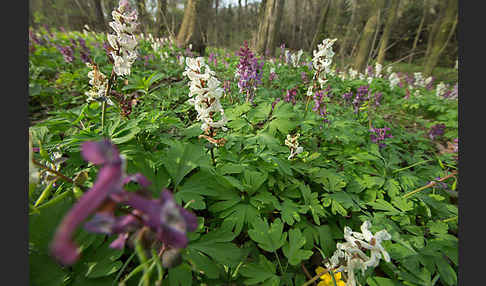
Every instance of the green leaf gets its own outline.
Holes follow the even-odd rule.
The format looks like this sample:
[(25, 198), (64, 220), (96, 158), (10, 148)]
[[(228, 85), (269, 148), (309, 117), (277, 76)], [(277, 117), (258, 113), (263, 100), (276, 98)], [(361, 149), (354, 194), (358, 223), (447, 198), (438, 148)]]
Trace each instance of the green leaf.
[(325, 190), (329, 192), (335, 192), (339, 191), (346, 186), (346, 183), (338, 174), (326, 169), (320, 169), (318, 173), (314, 175), (317, 177), (314, 181), (323, 185)]
[(192, 273), (191, 268), (187, 263), (183, 263), (178, 266), (173, 268), (168, 269), (168, 275), (169, 285), (174, 286), (188, 286), (192, 285)]
[(401, 187), (400, 189), (400, 185), (396, 180), (392, 179), (387, 179), (386, 184), (385, 182), (384, 188), (387, 192), (390, 197), (395, 197), (399, 194)]
[(262, 219), (256, 218), (253, 223), (253, 229), (249, 230), (248, 233), (250, 237), (253, 241), (257, 242), (259, 247), (266, 251), (271, 252), (275, 251), (280, 248), (285, 244), (287, 233), (282, 233), (283, 229), (283, 224), (279, 218), (274, 221), (269, 228), (266, 218)]
[(188, 246), (188, 250), (197, 252), (201, 252), (207, 255), (212, 258), (216, 262), (224, 265), (228, 265), (234, 267), (240, 263), (243, 255), (243, 251), (234, 244), (230, 243), (236, 236), (235, 234), (223, 228), (219, 228), (221, 229), (213, 230), (207, 234), (202, 236), (196, 241), (192, 241)]
[(313, 253), (312, 251), (308, 250), (302, 250), (301, 248), (305, 245), (306, 241), (302, 235), (299, 229), (292, 229), (288, 231), (289, 235), (289, 240), (288, 244), (284, 245), (282, 249), (285, 256), (289, 259), (289, 263), (294, 266), (299, 264), (300, 262), (309, 258)]
[(326, 213), (318, 198), (318, 193), (312, 193), (309, 186), (303, 184), (299, 184), (299, 187), (302, 193), (306, 207), (307, 211), (309, 211), (310, 210), (315, 223), (320, 226), (320, 222), (319, 217), (323, 217), (327, 214)]
[(252, 108), (248, 113), (248, 118), (251, 123), (255, 124), (263, 120), (268, 117), (270, 110), (271, 112), (271, 103), (265, 102), (267, 103), (262, 103), (257, 106), (256, 108)]
[(195, 145), (190, 143), (182, 143), (175, 141), (169, 149), (166, 154), (166, 158), (163, 162), (176, 187), (178, 186), (184, 177), (188, 174), (194, 169), (201, 166), (208, 167), (210, 166), (209, 156), (205, 153), (203, 148), (199, 145)]
[(228, 227), (236, 233), (234, 234), (240, 234), (244, 226), (249, 224), (260, 215), (259, 210), (252, 205), (245, 203), (240, 203), (230, 208), (220, 214), (219, 217), (224, 218), (223, 227)]
[(320, 246), (322, 250), (327, 257), (329, 257), (332, 255), (336, 248), (336, 244), (334, 239), (333, 238), (331, 227), (328, 225), (322, 225), (317, 227), (317, 228), (319, 235), (319, 240)]
[(397, 215), (401, 213), (401, 212), (388, 202), (382, 199), (378, 199), (374, 202), (368, 202), (367, 204), (371, 206), (376, 210), (381, 210), (385, 211), (385, 214), (390, 215)]
[(399, 209), (404, 212), (410, 211), (413, 210), (413, 202), (404, 198), (400, 197), (395, 197), (394, 199), (393, 197), (391, 203)]
[(194, 199), (194, 202), (190, 204), (191, 208), (199, 210), (206, 208), (205, 197), (208, 196), (217, 197), (221, 192), (226, 190), (230, 187), (226, 184), (216, 175), (214, 175), (207, 171), (202, 170), (186, 179), (185, 183), (180, 187), (178, 192), (175, 193), (175, 198), (178, 203), (182, 201), (186, 203)]
[(439, 220), (435, 221), (429, 221), (427, 224), (427, 226), (432, 234), (440, 235), (441, 234), (445, 234), (447, 233), (449, 228), (447, 223), (445, 223)]
[(248, 278), (244, 281), (245, 285), (254, 285), (256, 284), (261, 285), (278, 286), (280, 283), (280, 278), (276, 274), (276, 265), (268, 260), (264, 256), (260, 254), (258, 263), (251, 263), (243, 265), (240, 269), (239, 272), (241, 275)]
[(278, 206), (277, 207), (278, 211), (279, 209), (281, 213), (282, 220), (289, 225), (293, 225), (295, 221), (300, 222), (300, 217), (299, 213), (302, 214), (306, 213), (306, 211), (303, 206), (301, 206), (289, 199), (285, 198), (284, 198), (283, 202)]
[(192, 251), (188, 249), (186, 254), (185, 257), (193, 264), (197, 271), (195, 271), (199, 273), (201, 272), (209, 278), (214, 279), (219, 277), (219, 269), (217, 265), (206, 255), (200, 252), (196, 251)]
[(437, 269), (440, 275), (440, 280), (444, 282), (447, 285), (457, 285), (457, 275), (456, 273), (450, 264), (444, 259), (437, 259), (436, 262)]
[(244, 174), (243, 178), (243, 182), (245, 186), (248, 193), (252, 194), (258, 190), (266, 180), (268, 177), (268, 173), (264, 173), (256, 171), (249, 170), (245, 170), (243, 174)]
[(402, 284), (398, 282), (400, 281), (393, 280), (388, 278), (375, 276), (376, 277), (368, 277), (367, 282), (369, 286), (399, 286)]

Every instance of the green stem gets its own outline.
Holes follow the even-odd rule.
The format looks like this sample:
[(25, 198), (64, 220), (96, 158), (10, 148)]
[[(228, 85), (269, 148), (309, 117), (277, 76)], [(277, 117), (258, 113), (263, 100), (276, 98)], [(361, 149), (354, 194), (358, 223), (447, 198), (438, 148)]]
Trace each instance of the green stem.
[(136, 253), (134, 251), (129, 258), (127, 260), (119, 271), (112, 284), (112, 286), (116, 286), (117, 283), (123, 272), (128, 265), (129, 262), (134, 258)]
[(424, 186), (421, 187), (402, 196), (402, 198), (406, 198), (411, 196), (423, 190), (431, 187), (437, 184), (437, 182), (441, 182), (456, 175), (458, 173), (455, 171), (450, 174), (436, 181), (433, 181)]
[(50, 194), (52, 189), (53, 184), (56, 182), (59, 177), (56, 177), (55, 179), (51, 181), (43, 191), (36, 202), (35, 201), (34, 207), (36, 207), (42, 203)]
[(415, 163), (409, 166), (399, 169), (393, 171), (393, 173), (402, 171), (413, 167), (421, 164), (426, 163), (433, 160), (430, 159), (428, 160), (427, 160)]
[[(73, 180), (65, 176), (61, 173), (48, 167), (41, 164), (35, 160), (33, 160), (33, 163), (38, 166), (47, 171), (56, 175), (62, 179), (63, 180), (70, 183), (77, 185)], [(79, 187), (81, 187), (80, 185)]]
[(106, 102), (108, 99), (109, 93), (110, 95), (111, 88), (115, 79), (116, 73), (115, 75), (114, 68), (112, 68), (112, 71), (109, 79), (107, 88), (105, 92), (105, 98), (102, 104), (101, 124), (102, 132), (103, 134), (104, 130), (104, 123), (106, 108)]
[(104, 123), (106, 108), (106, 101), (103, 101), (102, 104), (101, 122), (101, 126), (102, 132), (103, 134), (104, 128)]
[(455, 216), (447, 219), (443, 219), (445, 220), (441, 221), (445, 223), (453, 221), (458, 219), (458, 216)]
[(331, 270), (327, 270), (325, 271), (320, 273), (315, 276), (310, 280), (303, 284), (302, 286), (307, 286), (313, 283), (318, 280), (321, 276), (329, 272)]

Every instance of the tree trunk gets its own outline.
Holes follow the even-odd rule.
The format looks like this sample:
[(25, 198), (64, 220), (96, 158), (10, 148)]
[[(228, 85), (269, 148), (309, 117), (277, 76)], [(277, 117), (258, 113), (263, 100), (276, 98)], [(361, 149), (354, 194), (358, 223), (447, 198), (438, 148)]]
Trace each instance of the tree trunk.
[(213, 23), (213, 30), (214, 28), (213, 35), (213, 45), (219, 45), (222, 43), (219, 43), (219, 28), (218, 19), (219, 15), (218, 14), (219, 4), (219, 0), (215, 0), (215, 5)]
[(94, 8), (94, 10), (97, 22), (98, 22), (98, 26), (102, 32), (106, 30), (106, 26), (103, 13), (101, 4), (101, 0), (92, 0)]
[(157, 6), (156, 23), (155, 25), (157, 30), (156, 35), (160, 36), (166, 31), (171, 31), (168, 29), (167, 8), (167, 0), (157, 0)]
[(419, 40), (428, 11), (429, 7), (428, 2), (427, 0), (424, 0), (423, 7), (423, 14), (418, 28), (414, 40), (412, 48), (410, 52), (410, 56), (408, 62), (410, 65), (413, 59), (415, 50)]
[(429, 76), (435, 67), (443, 50), (443, 48), (447, 43), (450, 37), (451, 29), (455, 28), (455, 21), (457, 16), (458, 8), (458, 0), (448, 0), (444, 18), (442, 20), (439, 29), (434, 37), (431, 48), (429, 57), (426, 60), (424, 72), (426, 76)]
[(148, 14), (146, 9), (145, 0), (138, 0), (136, 1), (137, 5), (138, 15), (138, 20), (140, 24), (140, 29), (142, 33), (147, 34), (151, 32), (150, 29), (150, 24), (151, 20)]
[(207, 38), (206, 32), (208, 19), (207, 15), (209, 8), (210, 0), (188, 0), (184, 9), (184, 14), (182, 23), (177, 37), (176, 42), (179, 47), (184, 47), (192, 43), (193, 50), (197, 52), (202, 56), (204, 55), (207, 41), (206, 36)]
[(264, 13), (259, 26), (258, 31), (256, 38), (255, 48), (257, 53), (264, 54), (267, 49), (272, 57), (275, 51), (275, 43), (277, 32), (278, 32), (281, 15), (283, 11), (284, 0), (266, 0)]
[(341, 57), (341, 63), (345, 62), (344, 61), (345, 56), (350, 48), (350, 44), (352, 44), (352, 37), (356, 32), (356, 27), (358, 23), (358, 18), (357, 11), (359, 10), (360, 4), (359, 0), (355, 0), (351, 2), (352, 8), (352, 12), (350, 20), (345, 30), (346, 32), (341, 45), (340, 46), (339, 53)]
[(342, 13), (343, 9), (342, 8), (342, 1), (338, 1), (334, 0), (333, 2), (332, 0), (332, 10), (331, 8), (332, 13), (332, 17), (330, 18), (330, 22), (329, 27), (330, 25), (329, 32), (329, 36), (332, 38), (337, 38), (337, 36), (339, 28), (339, 23)]
[(396, 17), (399, 4), (399, 0), (391, 0), (392, 2), (388, 12), (388, 17), (386, 22), (381, 40), (377, 61), (378, 63), (383, 65), (385, 58), (386, 51), (390, 34)]
[(291, 40), (294, 45), (294, 48), (297, 49), (297, 42), (298, 44), (297, 35), (300, 31), (299, 27), (300, 17), (301, 12), (299, 6), (299, 5), (301, 2), (302, 1), (294, 0), (294, 15), (292, 25)]
[(370, 16), (367, 21), (365, 26), (360, 40), (357, 54), (355, 58), (354, 65), (354, 69), (359, 71), (363, 71), (368, 60), (368, 57), (370, 52), (372, 43), (376, 30), (380, 11), (383, 6), (384, 0), (377, 0), (375, 4), (372, 8), (370, 12)]
[(312, 52), (324, 38), (325, 37), (326, 27), (326, 21), (329, 10), (331, 0), (329, 0), (322, 6), (321, 11), (321, 15), (319, 19), (318, 25), (311, 44), (309, 52)]

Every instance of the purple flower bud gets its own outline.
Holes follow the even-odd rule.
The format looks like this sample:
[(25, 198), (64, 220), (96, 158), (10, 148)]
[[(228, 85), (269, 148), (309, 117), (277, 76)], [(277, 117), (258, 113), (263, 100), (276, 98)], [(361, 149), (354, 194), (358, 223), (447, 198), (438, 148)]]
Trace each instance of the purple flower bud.
[(428, 133), (428, 135), (431, 140), (433, 140), (443, 135), (445, 131), (446, 126), (444, 125), (446, 124), (437, 124), (433, 126), (432, 126)]
[(194, 231), (197, 227), (197, 220), (195, 215), (184, 209), (176, 204), (171, 193), (167, 190), (162, 192), (160, 200), (150, 200), (133, 193), (127, 193), (128, 197), (126, 203), (136, 209), (144, 213), (144, 221), (150, 228), (156, 232), (160, 240), (168, 247), (183, 248), (187, 246), (188, 240), (185, 234), (189, 231)]

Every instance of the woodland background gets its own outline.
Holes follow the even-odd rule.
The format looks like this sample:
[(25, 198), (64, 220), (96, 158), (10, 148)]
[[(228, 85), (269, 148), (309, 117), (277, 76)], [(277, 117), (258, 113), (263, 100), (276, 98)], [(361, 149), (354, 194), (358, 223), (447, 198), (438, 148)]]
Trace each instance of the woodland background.
[[(402, 69), (421, 70), (427, 75), (433, 74), (434, 69), (453, 68), (458, 60), (458, 42), (457, 38), (458, 0), (261, 0), (131, 0), (132, 4), (137, 6), (141, 23), (141, 32), (160, 37), (172, 37), (180, 47), (192, 44), (193, 50), (203, 54), (206, 47), (219, 47), (237, 50), (245, 39), (249, 41), (252, 48), (261, 55), (273, 56), (279, 53), (282, 43), (287, 49), (311, 52), (325, 38), (338, 38), (335, 47), (337, 68), (353, 67), (361, 72), (369, 65), (376, 62), (384, 64), (393, 63), (401, 65)], [(29, 26), (35, 29), (44, 26), (74, 30), (82, 30), (85, 24), (95, 31), (109, 31), (108, 22), (112, 20), (110, 12), (117, 6), (118, 0), (29, 0)]]

